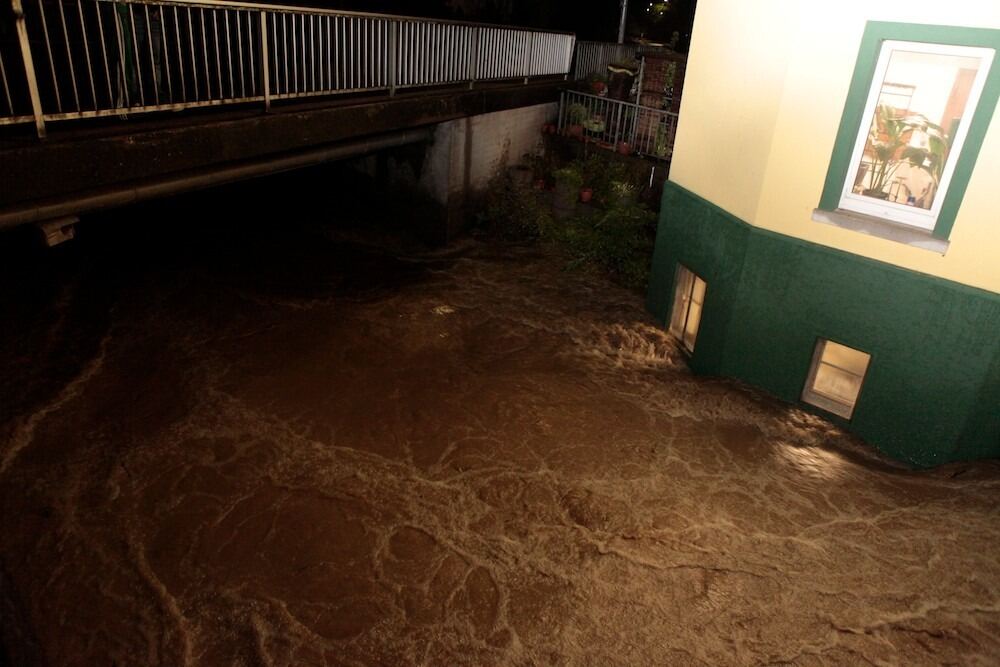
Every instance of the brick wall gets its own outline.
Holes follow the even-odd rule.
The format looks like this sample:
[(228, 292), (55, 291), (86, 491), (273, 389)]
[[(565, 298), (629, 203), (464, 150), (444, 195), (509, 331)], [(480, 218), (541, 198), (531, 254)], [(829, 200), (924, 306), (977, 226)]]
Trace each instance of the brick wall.
[[(683, 87), (686, 59), (685, 54), (667, 53), (658, 53), (643, 55), (643, 76), (639, 102), (643, 105), (655, 108), (665, 108), (675, 113), (679, 110), (681, 93)], [(672, 87), (673, 93), (670, 99), (666, 99), (665, 91)]]

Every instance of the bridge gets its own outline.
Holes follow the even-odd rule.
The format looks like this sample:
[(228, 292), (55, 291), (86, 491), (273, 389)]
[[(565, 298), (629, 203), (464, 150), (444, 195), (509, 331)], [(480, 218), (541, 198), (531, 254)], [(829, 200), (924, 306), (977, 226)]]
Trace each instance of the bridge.
[(559, 89), (570, 69), (575, 39), (571, 34), (492, 25), (215, 0), (13, 0), (0, 25), (0, 227), (34, 223), (64, 230), (81, 212), (415, 143), (429, 144), (424, 185), (445, 208), (454, 209), (454, 198), (492, 169), (504, 150), (512, 153), (555, 114)]

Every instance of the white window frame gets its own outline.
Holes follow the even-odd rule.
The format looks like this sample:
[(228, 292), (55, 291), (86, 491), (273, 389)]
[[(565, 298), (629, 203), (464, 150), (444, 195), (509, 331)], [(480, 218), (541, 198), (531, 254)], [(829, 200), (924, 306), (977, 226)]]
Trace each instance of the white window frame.
[[(841, 194), (839, 208), (845, 210), (927, 230), (934, 229), (957, 163), (981, 96), (995, 53), (994, 49), (983, 47), (969, 47), (941, 44), (895, 40), (884, 40), (881, 45), (875, 71), (869, 86), (869, 93)], [(931, 209), (927, 210), (894, 202), (884, 201), (854, 193), (853, 189), (858, 167), (860, 164), (891, 56), (894, 50), (905, 50), (923, 53), (981, 58), (981, 64), (975, 79), (939, 185)]]
[[(857, 348), (853, 348), (837, 341), (823, 338), (818, 338), (815, 345), (807, 379), (801, 395), (802, 401), (848, 420), (852, 418), (863, 390), (864, 384), (871, 366), (871, 354)], [(863, 373), (860, 377), (858, 392), (851, 404), (849, 405), (830, 395), (815, 390), (814, 385), (820, 365), (824, 363), (841, 371), (857, 377), (857, 373), (823, 361), (826, 344), (831, 342), (864, 354), (868, 355), (868, 362)]]

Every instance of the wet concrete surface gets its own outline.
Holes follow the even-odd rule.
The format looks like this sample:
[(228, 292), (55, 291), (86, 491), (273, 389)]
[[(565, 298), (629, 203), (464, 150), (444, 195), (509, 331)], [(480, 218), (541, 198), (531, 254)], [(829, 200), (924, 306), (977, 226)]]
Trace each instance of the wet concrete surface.
[[(672, 342), (645, 314), (640, 299), (596, 277), (566, 272), (545, 253), (467, 242), (431, 252), (343, 220), (361, 214), (336, 196), (322, 206), (277, 209), (278, 188), (245, 187), (129, 212), (82, 230), (77, 245), (33, 255), (17, 237), (5, 237), (0, 424), (0, 597), (5, 658), (10, 665), (988, 665), (1000, 663), (1000, 465), (988, 462), (914, 472), (894, 465), (822, 420), (725, 381), (692, 377)], [(163, 234), (129, 216), (174, 220), (180, 230)], [(241, 199), (231, 217), (206, 213), (208, 201), (229, 206)]]

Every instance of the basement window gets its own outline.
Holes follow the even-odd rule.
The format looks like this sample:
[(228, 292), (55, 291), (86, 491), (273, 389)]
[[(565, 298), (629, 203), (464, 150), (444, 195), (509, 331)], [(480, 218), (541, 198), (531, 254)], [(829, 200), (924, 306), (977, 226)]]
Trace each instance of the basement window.
[(851, 419), (871, 358), (869, 354), (826, 339), (819, 339), (816, 345), (808, 378), (802, 394), (803, 401), (846, 419)]
[(675, 286), (675, 295), (669, 332), (678, 339), (689, 353), (693, 353), (700, 323), (707, 286), (704, 280), (682, 265), (678, 265)]

